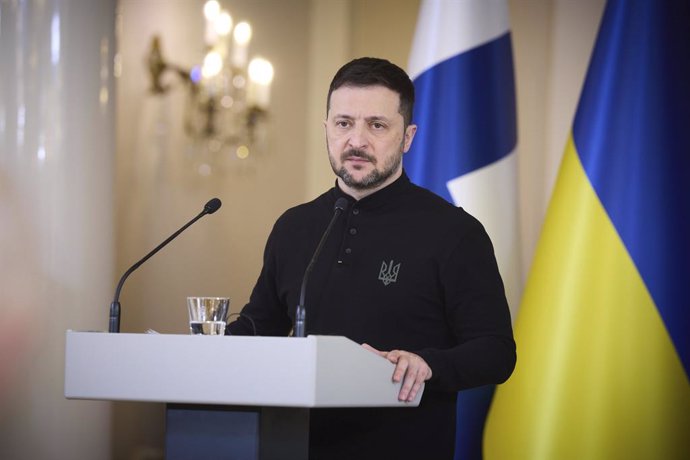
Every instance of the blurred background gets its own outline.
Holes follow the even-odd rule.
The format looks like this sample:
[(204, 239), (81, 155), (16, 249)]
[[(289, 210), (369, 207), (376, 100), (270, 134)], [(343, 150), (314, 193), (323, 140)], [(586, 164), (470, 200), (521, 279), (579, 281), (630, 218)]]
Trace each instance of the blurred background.
[[(107, 330), (108, 308), (118, 279), (128, 267), (201, 210), (208, 198), (220, 197), (223, 209), (199, 222), (130, 277), (122, 292), (122, 331), (140, 333), (150, 328), (162, 333), (187, 333), (186, 295), (230, 296), (233, 312), (242, 308), (259, 273), (264, 242), (276, 218), (287, 208), (317, 196), (335, 182), (327, 158), (322, 127), (328, 84), (335, 71), (346, 61), (363, 55), (385, 57), (406, 69), (419, 9), (419, 0), (220, 0), (235, 25), (244, 20), (252, 25), (246, 56), (261, 56), (273, 65), (269, 96), (259, 96), (259, 113), (225, 111), (202, 97), (216, 94), (215, 103), (228, 105), (221, 86), (207, 88), (184, 75), (203, 70), (204, 57), (210, 46), (231, 38), (209, 32), (201, 0), (0, 0), (0, 459), (154, 459), (163, 457), (164, 407), (160, 404), (66, 401), (63, 395), (65, 330)], [(520, 245), (523, 274), (528, 272), (577, 104), (605, 0), (509, 0), (518, 111)], [(208, 116), (215, 116), (217, 130), (227, 129), (223, 116), (234, 116), (237, 123), (255, 120), (252, 144), (240, 149), (249, 133), (208, 133)], [(252, 99), (246, 79), (247, 98), (236, 96), (235, 104)], [(231, 77), (246, 76), (241, 65)]]

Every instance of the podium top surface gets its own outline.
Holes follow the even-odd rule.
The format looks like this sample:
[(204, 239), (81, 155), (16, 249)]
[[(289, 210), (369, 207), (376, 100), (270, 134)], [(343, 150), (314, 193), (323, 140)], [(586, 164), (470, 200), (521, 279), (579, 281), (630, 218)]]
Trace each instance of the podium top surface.
[(392, 382), (393, 364), (342, 336), (309, 336), (305, 338), (217, 336), (158, 334), (138, 334), (66, 331), (65, 397), (76, 399), (85, 399), (231, 405), (299, 407), (413, 407), (419, 404), (422, 392), (410, 404), (396, 400), (401, 384)]

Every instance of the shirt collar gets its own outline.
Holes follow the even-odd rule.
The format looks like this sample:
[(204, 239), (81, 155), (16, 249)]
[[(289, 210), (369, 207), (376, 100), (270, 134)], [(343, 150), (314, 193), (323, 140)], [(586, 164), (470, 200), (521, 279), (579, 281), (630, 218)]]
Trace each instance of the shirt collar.
[(410, 187), (411, 182), (403, 169), (401, 176), (393, 182), (385, 187), (357, 201), (357, 200), (340, 189), (336, 180), (334, 188), (330, 191), (334, 203), (338, 198), (343, 197), (347, 199), (351, 206), (355, 206), (361, 209), (373, 209), (400, 200), (405, 191)]

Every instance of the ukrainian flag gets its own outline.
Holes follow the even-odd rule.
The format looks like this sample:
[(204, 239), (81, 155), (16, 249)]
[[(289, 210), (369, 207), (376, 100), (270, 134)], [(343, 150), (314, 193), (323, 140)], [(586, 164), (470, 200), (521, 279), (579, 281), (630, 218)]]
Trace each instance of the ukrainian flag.
[(611, 1), (607, 4), (574, 122), (514, 331), (520, 356), (513, 378), (497, 390), (487, 423), (484, 447), (488, 459), (690, 459), (690, 200), (690, 1), (661, 1)]

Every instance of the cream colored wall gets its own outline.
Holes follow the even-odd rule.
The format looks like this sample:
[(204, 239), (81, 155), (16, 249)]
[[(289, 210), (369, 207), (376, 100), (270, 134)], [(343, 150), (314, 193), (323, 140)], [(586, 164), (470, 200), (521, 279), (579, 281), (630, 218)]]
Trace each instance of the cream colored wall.
[(353, 15), (352, 26), (352, 57), (371, 56), (385, 58), (406, 69), (414, 33), (420, 1), (416, 0), (352, 0)]
[(520, 202), (523, 272), (523, 277), (527, 277), (567, 139), (570, 131), (585, 74), (603, 10), (605, 0), (590, 0), (574, 2), (569, 0), (510, 0), (509, 4), (515, 66), (518, 113), (518, 130)]

